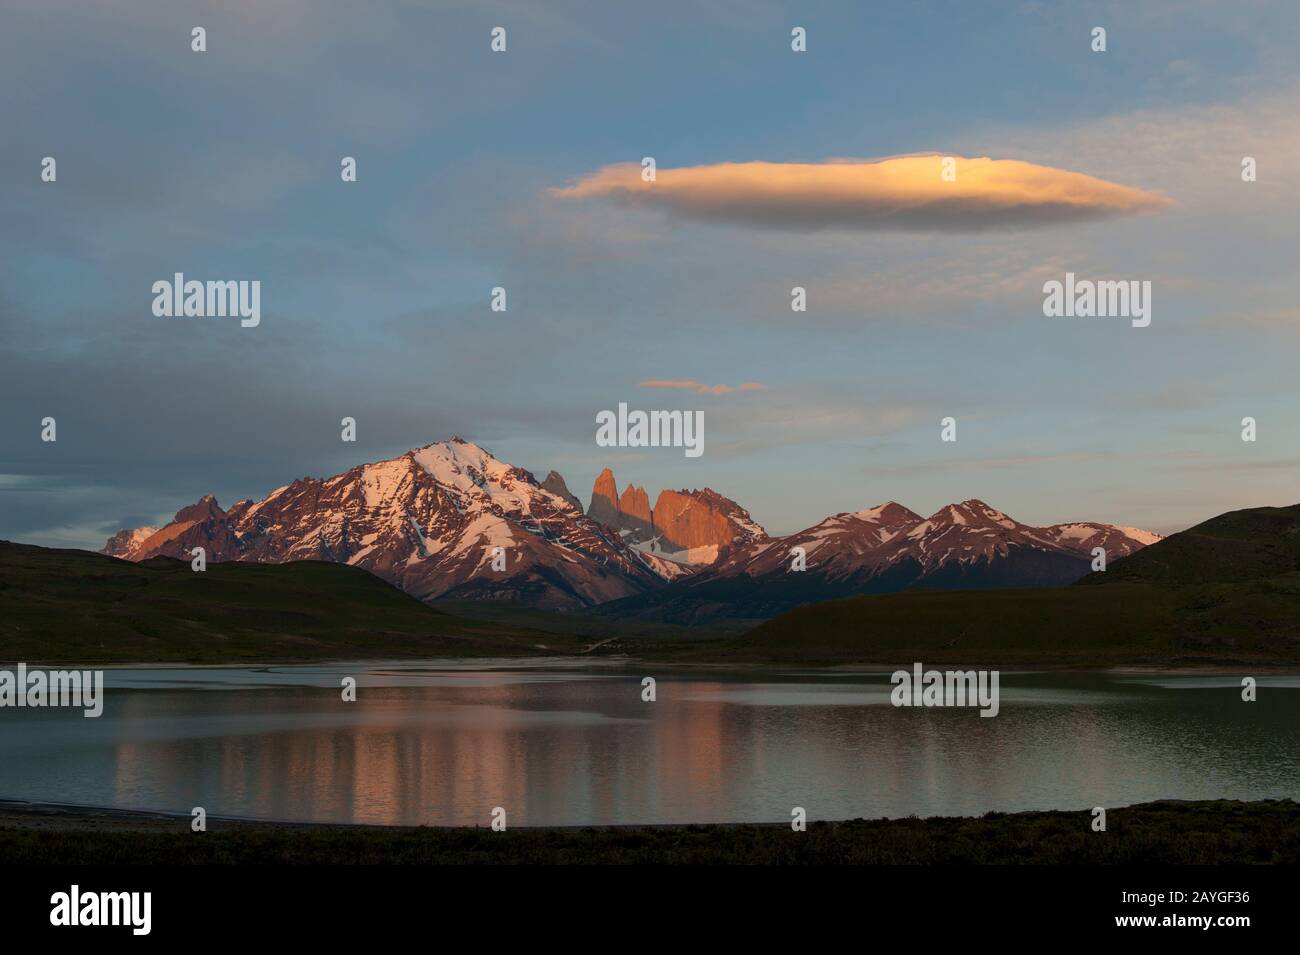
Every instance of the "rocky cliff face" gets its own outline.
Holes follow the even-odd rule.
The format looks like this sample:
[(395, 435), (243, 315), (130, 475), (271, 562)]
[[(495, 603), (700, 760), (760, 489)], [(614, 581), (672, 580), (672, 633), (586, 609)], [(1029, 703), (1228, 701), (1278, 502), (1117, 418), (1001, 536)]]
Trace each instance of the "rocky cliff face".
[(608, 468), (604, 468), (597, 477), (594, 484), (590, 504), (587, 510), (588, 516), (609, 527), (617, 528), (619, 524), (619, 498), (613, 472)]
[(648, 528), (652, 526), (652, 517), (648, 494), (644, 487), (634, 487), (629, 484), (619, 498), (618, 509), (626, 525), (633, 528)]
[(596, 479), (587, 515), (618, 531), (628, 543), (646, 552), (685, 564), (708, 564), (717, 559), (721, 552), (767, 538), (764, 529), (754, 522), (744, 508), (711, 489), (661, 491), (652, 509), (649, 504), (649, 496), (643, 487), (628, 485), (622, 494), (616, 497), (616, 484), (612, 471), (606, 467)]
[(736, 504), (707, 488), (703, 491), (664, 490), (660, 493), (653, 510), (653, 523), (662, 551), (698, 553), (709, 548), (714, 548), (713, 559), (721, 548), (747, 544), (766, 536)]

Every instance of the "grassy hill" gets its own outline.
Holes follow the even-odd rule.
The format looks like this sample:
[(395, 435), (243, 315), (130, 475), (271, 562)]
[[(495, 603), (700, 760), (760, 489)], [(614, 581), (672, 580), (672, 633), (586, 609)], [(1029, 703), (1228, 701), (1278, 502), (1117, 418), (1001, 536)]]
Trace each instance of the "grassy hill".
[(999, 666), (1222, 665), (1300, 665), (1300, 507), (1262, 508), (1227, 513), (1152, 545), (1069, 587), (1017, 590), (914, 592), (854, 598), (805, 606), (774, 619), (711, 654), (721, 660), (785, 663), (897, 663), (902, 660)]
[(1289, 507), (1263, 507), (1225, 513), (1163, 540), (1111, 565), (1105, 573), (1093, 573), (1079, 582), (1087, 585), (1112, 584), (1118, 581), (1137, 581), (1178, 588), (1212, 582), (1246, 582), (1281, 577), (1300, 572), (1300, 508), (1300, 504)]
[(280, 564), (213, 563), (199, 574), (183, 562), (161, 557), (136, 564), (80, 550), (59, 550), (0, 541), (0, 661), (37, 663), (180, 662), (228, 662), (452, 656), (512, 656), (571, 651), (585, 643), (579, 637), (456, 617), (430, 607), (363, 570), (338, 564), (311, 561)]

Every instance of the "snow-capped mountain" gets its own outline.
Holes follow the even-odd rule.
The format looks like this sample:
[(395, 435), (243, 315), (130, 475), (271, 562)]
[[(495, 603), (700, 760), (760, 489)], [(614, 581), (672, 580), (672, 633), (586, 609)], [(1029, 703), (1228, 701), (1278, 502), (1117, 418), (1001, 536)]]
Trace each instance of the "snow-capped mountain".
[(346, 563), (365, 568), (419, 598), (457, 597), (516, 600), (547, 609), (574, 609), (644, 592), (663, 583), (652, 562), (623, 543), (616, 534), (587, 516), (554, 472), (542, 484), (529, 472), (502, 462), (477, 445), (456, 438), (409, 451), (394, 459), (364, 464), (328, 479), (304, 478), (279, 488), (260, 501), (244, 500), (223, 511), (211, 496), (181, 510), (167, 527), (120, 531), (102, 551), (131, 561), (162, 555), (189, 560), (192, 547), (204, 547), (208, 561), (238, 560), (276, 563), (312, 559)]
[(738, 549), (709, 569), (710, 576), (730, 576), (741, 574), (756, 577), (785, 572), (793, 564), (795, 548), (802, 548), (806, 565), (817, 566), (826, 579), (837, 580), (856, 575), (865, 567), (879, 567), (888, 546), (922, 521), (921, 517), (902, 505), (891, 502), (868, 510), (832, 515), (818, 524), (790, 536), (763, 540)]
[(1125, 556), (1137, 550), (1163, 539), (1161, 535), (1138, 528), (1087, 522), (1054, 525), (1041, 530), (1056, 543), (1089, 556), (1095, 547), (1101, 547), (1106, 551), (1108, 561)]
[(696, 574), (652, 594), (624, 599), (606, 608), (610, 612), (678, 622), (695, 622), (722, 617), (768, 617), (804, 603), (859, 594), (893, 592), (917, 587), (960, 588), (1050, 586), (1070, 583), (1090, 573), (1094, 547), (1103, 547), (1108, 561), (1123, 557), (1161, 538), (1152, 532), (1098, 523), (1072, 523), (1040, 528), (1024, 524), (976, 499), (946, 506), (926, 519), (894, 501), (865, 511), (838, 514), (793, 535), (759, 541), (741, 547)]

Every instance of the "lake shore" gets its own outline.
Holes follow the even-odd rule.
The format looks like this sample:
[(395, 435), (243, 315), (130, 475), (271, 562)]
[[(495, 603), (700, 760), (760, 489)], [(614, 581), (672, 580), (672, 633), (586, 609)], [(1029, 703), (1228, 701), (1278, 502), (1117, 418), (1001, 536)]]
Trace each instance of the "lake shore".
[(190, 832), (190, 816), (136, 811), (0, 800), (0, 854), (10, 865), (265, 864), (975, 864), (1144, 865), (1300, 864), (1300, 805), (1292, 800), (1238, 801), (1162, 801), (1108, 810), (1106, 832), (1093, 831), (1091, 811), (992, 813), (979, 817), (945, 817), (809, 822), (806, 832), (793, 832), (787, 823), (756, 824), (517, 828), (495, 833), (488, 828), (416, 827), (280, 822), (209, 817), (207, 833)]
[[(406, 666), (422, 662), (433, 669), (576, 669), (609, 670), (654, 667), (667, 671), (696, 672), (798, 673), (879, 675), (910, 667), (916, 660), (846, 663), (842, 662), (712, 661), (666, 657), (623, 655), (588, 655), (565, 652), (522, 656), (402, 657), (235, 659), (226, 662), (50, 660), (0, 661), (0, 668), (15, 668), (21, 663), (29, 669), (98, 669), (109, 671), (158, 668), (205, 670), (228, 668), (287, 667), (346, 664), (361, 667)], [(1258, 662), (1162, 664), (1108, 664), (1064, 663), (1059, 665), (1011, 662), (999, 665), (986, 660), (966, 661), (934, 661), (940, 669), (994, 668), (1005, 674), (1100, 673), (1123, 676), (1178, 676), (1195, 675), (1231, 677), (1261, 673), (1271, 675), (1300, 675), (1300, 666), (1289, 662)]]

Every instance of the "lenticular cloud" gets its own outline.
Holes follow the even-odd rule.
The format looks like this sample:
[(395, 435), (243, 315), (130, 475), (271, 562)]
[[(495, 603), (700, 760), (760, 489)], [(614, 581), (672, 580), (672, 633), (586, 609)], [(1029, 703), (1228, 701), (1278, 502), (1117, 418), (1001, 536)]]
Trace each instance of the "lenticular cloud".
[(823, 229), (967, 232), (988, 229), (1020, 229), (1157, 211), (1172, 204), (1166, 197), (1079, 173), (1021, 161), (955, 157), (951, 181), (943, 176), (946, 157), (937, 154), (866, 161), (831, 161), (820, 163), (729, 163), (658, 170), (654, 182), (643, 181), (639, 164), (607, 165), (569, 186), (549, 190), (549, 195), (562, 200), (602, 199), (659, 209), (679, 218), (802, 231)]

